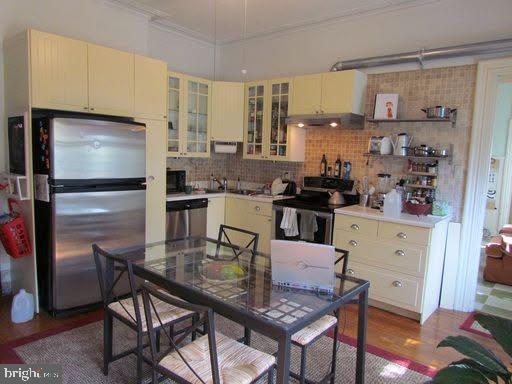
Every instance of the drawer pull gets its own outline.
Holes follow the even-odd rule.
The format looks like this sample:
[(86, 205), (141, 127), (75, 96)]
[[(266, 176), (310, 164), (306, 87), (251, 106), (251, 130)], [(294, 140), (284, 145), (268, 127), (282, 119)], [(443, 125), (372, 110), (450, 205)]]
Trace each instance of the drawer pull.
[(350, 275), (354, 275), (355, 273), (353, 269), (347, 269), (347, 274)]
[(350, 227), (351, 229), (356, 230), (356, 231), (360, 229), (360, 227), (356, 224), (352, 224)]
[(407, 238), (407, 234), (402, 232), (399, 232), (396, 236), (402, 239), (406, 239)]
[(397, 256), (401, 256), (401, 257), (405, 256), (405, 252), (402, 250), (396, 250), (395, 253)]
[(356, 247), (358, 245), (357, 241), (353, 240), (351, 240), (347, 243), (350, 245), (354, 247)]
[(255, 206), (254, 209), (259, 212), (261, 209), (259, 206)]
[(400, 288), (404, 287), (403, 286), (402, 282), (401, 282), (397, 280), (392, 283), (394, 287)]

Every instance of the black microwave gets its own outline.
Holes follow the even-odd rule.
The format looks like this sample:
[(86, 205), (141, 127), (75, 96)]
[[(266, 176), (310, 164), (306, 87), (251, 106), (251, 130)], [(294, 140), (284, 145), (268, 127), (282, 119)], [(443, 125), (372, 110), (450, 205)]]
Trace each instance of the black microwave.
[(186, 171), (182, 170), (173, 170), (167, 169), (167, 177), (166, 175), (167, 183), (167, 191), (166, 189), (167, 194), (178, 193), (184, 192), (186, 183)]
[(25, 125), (24, 116), (8, 117), (8, 138), (9, 160), (9, 169), (10, 173), (21, 175), (25, 175), (26, 171), (25, 158)]

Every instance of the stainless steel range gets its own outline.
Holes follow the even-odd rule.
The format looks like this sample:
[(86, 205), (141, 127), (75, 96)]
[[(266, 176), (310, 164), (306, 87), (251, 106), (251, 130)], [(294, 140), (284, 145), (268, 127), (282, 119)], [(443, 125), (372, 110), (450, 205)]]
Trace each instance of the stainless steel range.
[[(273, 201), (272, 235), (273, 239), (305, 241), (323, 244), (332, 244), (332, 240), (334, 217), (334, 210), (341, 207), (357, 204), (357, 195), (352, 193), (354, 181), (328, 177), (314, 177), (304, 177), (302, 191), (295, 198)], [(335, 199), (336, 203), (330, 203), (331, 196), (338, 191), (342, 195)], [(288, 223), (296, 221), (296, 230)]]

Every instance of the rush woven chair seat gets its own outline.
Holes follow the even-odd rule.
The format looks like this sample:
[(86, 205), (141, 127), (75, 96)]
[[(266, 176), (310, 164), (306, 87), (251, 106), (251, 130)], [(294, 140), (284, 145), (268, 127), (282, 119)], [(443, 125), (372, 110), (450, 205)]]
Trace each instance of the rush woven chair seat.
[[(149, 284), (143, 284), (142, 289), (145, 315), (149, 326), (149, 331), (153, 384), (158, 383), (158, 373), (179, 383), (206, 384), (249, 384), (257, 381), (267, 375), (270, 383), (273, 379), (273, 371), (275, 364), (275, 356), (254, 349), (215, 331), (213, 309), (197, 305), (172, 297), (164, 295)], [(155, 299), (195, 312), (199, 318), (194, 327), (191, 328), (178, 339), (174, 340), (167, 334), (170, 346), (164, 351), (158, 352), (156, 348), (156, 333), (152, 325), (156, 316), (160, 323), (159, 313), (154, 303)], [(204, 325), (208, 333), (186, 344), (187, 336), (197, 328)]]
[[(109, 363), (133, 353), (137, 355), (137, 382), (142, 383), (142, 374), (143, 352), (144, 347), (143, 338), (147, 333), (148, 329), (146, 319), (143, 315), (144, 311), (141, 294), (138, 293), (130, 262), (106, 251), (95, 244), (92, 247), (104, 308), (104, 330), (103, 373), (108, 376)], [(159, 334), (163, 327), (168, 327), (170, 336), (175, 337), (174, 325), (186, 321), (192, 322), (189, 327), (193, 326), (195, 319), (194, 312), (173, 306), (163, 301), (154, 303), (162, 314), (161, 320), (153, 327)], [(113, 322), (114, 318), (126, 325), (137, 333), (136, 347), (113, 355)], [(118, 291), (128, 297), (121, 299), (117, 298)], [(166, 293), (161, 295), (172, 296)], [(179, 331), (184, 332), (186, 328)]]

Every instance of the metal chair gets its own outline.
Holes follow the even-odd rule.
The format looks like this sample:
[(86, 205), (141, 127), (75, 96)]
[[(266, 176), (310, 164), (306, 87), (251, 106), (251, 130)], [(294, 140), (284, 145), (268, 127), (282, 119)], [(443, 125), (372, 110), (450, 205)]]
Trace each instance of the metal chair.
[[(103, 371), (104, 375), (108, 375), (108, 368), (110, 363), (132, 353), (137, 354), (137, 382), (142, 383), (143, 348), (148, 345), (143, 345), (143, 337), (148, 331), (147, 321), (141, 316), (142, 308), (142, 299), (136, 288), (135, 278), (132, 271), (131, 263), (125, 259), (116, 256), (102, 249), (94, 243), (92, 247), (104, 308), (104, 342)], [(137, 346), (113, 356), (113, 318), (118, 320), (136, 332), (137, 336)], [(162, 327), (167, 326), (172, 330), (175, 324), (190, 319), (193, 323), (195, 319), (193, 312), (164, 303), (159, 303), (159, 309), (161, 313), (162, 323), (154, 326), (159, 332)], [(122, 294), (121, 299), (117, 295), (120, 290)]]
[[(237, 259), (244, 251), (238, 248), (252, 249), (252, 255), (254, 256), (258, 248), (259, 234), (254, 232), (239, 228), (227, 225), (221, 224), (219, 228), (218, 238), (216, 251), (215, 256), (217, 259), (221, 257), (220, 252), (221, 247), (223, 242), (223, 238), (225, 238), (227, 244), (233, 247), (229, 247), (232, 251), (234, 255), (230, 260), (233, 261)], [(244, 246), (238, 244), (234, 244), (229, 237), (228, 232), (233, 232), (246, 235), (249, 239), (248, 243)]]
[[(326, 315), (307, 327), (293, 334), (291, 340), (292, 344), (301, 348), (301, 354), (300, 373), (298, 374), (291, 372), (290, 375), (299, 380), (301, 384), (310, 382), (306, 377), (306, 368), (307, 348), (319, 339), (334, 327), (333, 344), (333, 348), (331, 364), (331, 370), (320, 382), (325, 382), (329, 379), (334, 384), (335, 366), (336, 364), (337, 340), (339, 317), (339, 310), (333, 315)], [(342, 261), (343, 261), (342, 274), (345, 275), (347, 271), (349, 251), (335, 248), (335, 253), (340, 257), (336, 256), (335, 265)]]
[[(158, 373), (179, 383), (207, 383), (220, 384), (222, 376), (222, 382), (241, 383), (253, 383), (267, 375), (270, 383), (273, 379), (273, 369), (275, 365), (275, 357), (257, 350), (231, 339), (220, 333), (215, 331), (213, 309), (193, 304), (164, 294), (147, 283), (142, 286), (144, 309), (148, 328), (150, 343), (152, 375), (152, 384), (158, 383)], [(165, 350), (159, 353), (156, 347), (155, 318), (161, 323), (159, 312), (155, 305), (155, 299), (185, 310), (194, 312), (200, 319), (192, 328), (175, 340), (169, 334), (165, 333), (168, 338), (170, 346)], [(204, 325), (208, 333), (189, 343), (185, 344), (189, 334), (202, 325)]]

